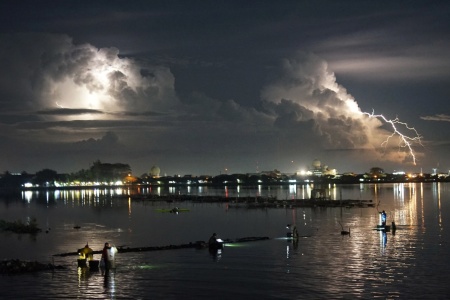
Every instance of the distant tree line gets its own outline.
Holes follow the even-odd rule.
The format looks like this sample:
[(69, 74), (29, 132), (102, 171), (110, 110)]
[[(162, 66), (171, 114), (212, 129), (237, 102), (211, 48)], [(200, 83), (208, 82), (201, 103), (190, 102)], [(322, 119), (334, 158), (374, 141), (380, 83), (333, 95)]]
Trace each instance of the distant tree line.
[(83, 169), (75, 173), (70, 174), (68, 177), (68, 181), (79, 181), (108, 182), (112, 182), (120, 180), (127, 176), (131, 173), (131, 169), (128, 164), (118, 163), (102, 163), (99, 159), (93, 163), (93, 164), (88, 170)]
[(386, 173), (382, 168), (376, 167), (371, 168), (369, 172), (362, 174), (347, 173), (349, 174), (333, 175), (287, 175), (280, 172), (273, 172), (253, 174), (222, 174), (215, 176), (191, 176), (193, 175), (155, 177), (144, 174), (139, 178), (131, 175), (131, 169), (128, 164), (118, 163), (103, 163), (99, 160), (93, 162), (89, 169), (83, 169), (77, 172), (66, 174), (59, 174), (55, 171), (50, 169), (44, 169), (33, 175), (23, 172), (19, 175), (6, 172), (0, 176), (0, 188), (16, 188), (21, 187), (26, 183), (31, 183), (35, 186), (44, 187), (51, 187), (55, 186), (55, 182), (62, 183), (90, 182), (94, 183), (103, 184), (120, 181), (126, 184), (182, 185), (244, 185), (242, 186), (289, 184), (293, 182), (306, 184), (310, 182), (328, 184), (328, 183), (345, 184), (365, 183), (402, 182), (421, 182), (450, 181), (450, 177), (439, 177), (438, 175), (422, 174), (412, 177), (405, 174), (392, 174)]
[(53, 186), (55, 181), (60, 182), (73, 182), (77, 181), (84, 182), (113, 182), (121, 180), (126, 177), (131, 173), (131, 169), (128, 164), (118, 163), (103, 163), (99, 160), (96, 160), (89, 169), (83, 169), (77, 172), (69, 174), (58, 174), (57, 171), (46, 168), (37, 172), (33, 175), (24, 171), (19, 176), (6, 171), (0, 178), (0, 187), (19, 187), (28, 182), (34, 185), (45, 186)]

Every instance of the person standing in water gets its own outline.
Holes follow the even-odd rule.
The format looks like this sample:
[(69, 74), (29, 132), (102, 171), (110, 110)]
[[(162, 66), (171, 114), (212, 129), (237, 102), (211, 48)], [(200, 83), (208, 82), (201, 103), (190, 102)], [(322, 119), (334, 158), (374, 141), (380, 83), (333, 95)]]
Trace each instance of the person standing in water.
[(93, 260), (93, 250), (89, 247), (88, 243), (87, 243), (84, 248), (80, 249), (79, 251), (80, 259), (91, 260)]
[(386, 220), (387, 216), (385, 211), (383, 210), (381, 213), (381, 223), (383, 224), (381, 224), (384, 228), (386, 225)]
[(208, 243), (209, 247), (217, 247), (218, 243), (217, 238), (217, 234), (215, 233), (213, 233), (211, 237), (209, 239)]
[(109, 257), (109, 253), (108, 252), (110, 248), (111, 248), (109, 243), (107, 242), (106, 242), (102, 251), (102, 254), (101, 259), (103, 262), (104, 267), (105, 269), (109, 269), (110, 267)]

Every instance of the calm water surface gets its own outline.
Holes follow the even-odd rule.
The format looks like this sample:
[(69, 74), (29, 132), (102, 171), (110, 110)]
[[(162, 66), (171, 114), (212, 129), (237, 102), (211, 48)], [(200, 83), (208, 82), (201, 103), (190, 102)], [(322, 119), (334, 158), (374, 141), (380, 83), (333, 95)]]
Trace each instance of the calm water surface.
[[(351, 185), (331, 187), (332, 199), (371, 199), (388, 213), (388, 223), (395, 221), (398, 231), (384, 234), (373, 229), (378, 221), (377, 208), (284, 208), (258, 209), (231, 208), (225, 203), (145, 201), (115, 196), (136, 193), (211, 195), (234, 197), (275, 196), (279, 199), (308, 198), (309, 188), (300, 186), (243, 189), (179, 188), (133, 191), (121, 190), (105, 190), (30, 192), (0, 199), (0, 219), (12, 221), (36, 218), (43, 232), (34, 237), (4, 232), (0, 232), (1, 242), (0, 257), (49, 262), (65, 266), (63, 270), (0, 277), (0, 299), (196, 299), (203, 298), (232, 299), (237, 297), (245, 299), (450, 299), (450, 248), (449, 244), (450, 212), (450, 184), (412, 184)], [(53, 254), (72, 252), (88, 243), (95, 250), (100, 250), (106, 240), (118, 246), (138, 247), (174, 245), (208, 239), (212, 232), (217, 232), (220, 237), (233, 239), (254, 236), (268, 236), (269, 240), (229, 245), (219, 255), (213, 256), (207, 250), (187, 249), (117, 254), (116, 269), (107, 274), (77, 269), (76, 256), (53, 257)], [(296, 224), (301, 238), (295, 245), (283, 238), (286, 233), (286, 224)], [(157, 209), (175, 207), (190, 209), (180, 214), (162, 213)], [(341, 224), (352, 232), (349, 236), (341, 236)], [(82, 228), (74, 229), (75, 224)]]

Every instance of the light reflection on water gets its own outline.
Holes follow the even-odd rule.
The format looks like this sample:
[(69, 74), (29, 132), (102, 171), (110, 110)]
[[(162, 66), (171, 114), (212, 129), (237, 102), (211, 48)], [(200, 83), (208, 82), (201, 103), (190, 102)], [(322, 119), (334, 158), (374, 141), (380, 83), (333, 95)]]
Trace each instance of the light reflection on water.
[[(1, 232), (4, 247), (0, 248), (0, 257), (48, 261), (65, 266), (65, 270), (2, 277), (0, 298), (67, 299), (135, 299), (166, 298), (170, 299), (212, 297), (223, 299), (235, 298), (292, 299), (330, 298), (349, 299), (359, 298), (444, 299), (449, 296), (449, 234), (444, 230), (450, 226), (450, 184), (409, 184), (353, 185), (332, 188), (335, 199), (371, 199), (380, 206), (368, 208), (227, 209), (226, 203), (133, 201), (128, 197), (112, 199), (111, 195), (132, 195), (133, 190), (108, 190), (62, 191), (33, 193), (25, 192), (21, 197), (1, 200), (0, 219), (13, 220), (29, 217), (36, 217), (41, 228), (51, 228), (48, 234), (43, 232), (34, 238)], [(214, 257), (206, 250), (187, 249), (117, 254), (117, 269), (106, 275), (77, 268), (76, 257), (51, 257), (57, 253), (73, 252), (87, 243), (95, 250), (100, 250), (105, 241), (110, 241), (117, 246), (124, 245), (131, 247), (179, 244), (208, 239), (213, 231), (223, 238), (235, 238), (253, 236), (269, 236), (271, 240), (245, 243), (226, 247), (222, 253)], [(223, 195), (247, 197), (276, 195), (280, 199), (302, 198), (307, 188), (290, 186), (252, 189), (234, 188), (214, 190), (210, 188), (190, 188), (190, 194)], [(388, 223), (395, 221), (398, 231), (385, 233), (373, 230), (378, 221), (378, 209), (388, 212)], [(296, 224), (301, 237), (297, 245), (285, 239), (285, 225)], [(189, 212), (174, 214), (157, 212), (158, 208), (171, 208), (175, 206), (187, 208)], [(141, 189), (142, 194), (154, 192), (164, 195), (170, 191)], [(350, 236), (341, 236), (341, 225), (352, 230)], [(184, 194), (187, 190), (176, 188), (170, 190), (175, 194)]]

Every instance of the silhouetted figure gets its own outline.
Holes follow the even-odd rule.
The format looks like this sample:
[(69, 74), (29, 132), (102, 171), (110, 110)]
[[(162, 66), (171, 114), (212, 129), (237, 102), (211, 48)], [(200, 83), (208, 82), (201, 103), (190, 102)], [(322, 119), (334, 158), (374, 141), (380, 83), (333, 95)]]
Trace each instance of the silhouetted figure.
[(101, 262), (101, 264), (105, 270), (110, 270), (108, 269), (112, 266), (111, 265), (109, 257), (109, 253), (108, 252), (110, 248), (111, 250), (110, 244), (107, 242), (106, 242), (102, 251)]
[(297, 229), (296, 225), (295, 227), (294, 225), (292, 233), (292, 238), (294, 239), (298, 239), (299, 235)]
[(293, 228), (291, 224), (287, 224), (286, 227), (287, 231), (286, 235), (288, 238), (292, 238), (294, 239), (298, 238), (298, 233), (297, 229), (295, 225), (294, 224)]
[(394, 221), (393, 221), (391, 225), (392, 233), (394, 235), (395, 235), (396, 229), (396, 225)]
[(209, 237), (208, 245), (210, 250), (215, 250), (220, 249), (222, 248), (222, 244), (217, 238), (217, 234), (215, 233), (214, 232), (210, 238)]

